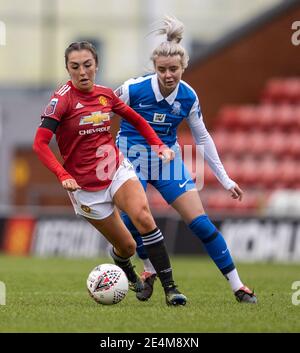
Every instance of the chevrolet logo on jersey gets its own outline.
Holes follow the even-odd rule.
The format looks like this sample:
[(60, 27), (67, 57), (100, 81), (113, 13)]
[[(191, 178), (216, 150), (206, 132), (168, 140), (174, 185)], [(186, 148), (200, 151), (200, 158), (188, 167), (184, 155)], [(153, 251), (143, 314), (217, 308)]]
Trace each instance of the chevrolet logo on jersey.
[(103, 124), (103, 123), (110, 120), (110, 118), (109, 113), (95, 112), (94, 111), (91, 115), (82, 117), (80, 120), (79, 126), (80, 125), (84, 125), (91, 124), (94, 126), (104, 125)]

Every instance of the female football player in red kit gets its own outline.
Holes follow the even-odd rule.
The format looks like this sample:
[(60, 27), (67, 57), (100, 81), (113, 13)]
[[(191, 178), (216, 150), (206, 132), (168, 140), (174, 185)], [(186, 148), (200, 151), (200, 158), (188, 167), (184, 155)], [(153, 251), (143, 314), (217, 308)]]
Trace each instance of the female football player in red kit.
[[(174, 152), (163, 144), (149, 124), (138, 114), (118, 98), (111, 89), (95, 84), (95, 77), (98, 66), (98, 58), (95, 48), (88, 42), (76, 42), (69, 45), (65, 52), (65, 61), (66, 67), (71, 79), (54, 93), (42, 116), (42, 121), (36, 133), (33, 146), (34, 150), (44, 165), (55, 174), (63, 186), (68, 192), (76, 214), (81, 215), (106, 237), (108, 241), (112, 244), (111, 255), (115, 263), (123, 269), (128, 278), (131, 289), (137, 292), (142, 290), (143, 284), (131, 264), (130, 257), (135, 253), (136, 243), (121, 219), (116, 207), (127, 213), (145, 241), (148, 255), (158, 274), (165, 292), (167, 305), (185, 305), (186, 297), (178, 291), (174, 282), (169, 258), (165, 247), (162, 233), (157, 227), (149, 209), (145, 193), (134, 171), (132, 164), (120, 154), (110, 133), (110, 119), (114, 112), (130, 122), (166, 162), (174, 158)], [(64, 162), (63, 167), (58, 161), (48, 145), (54, 133)]]

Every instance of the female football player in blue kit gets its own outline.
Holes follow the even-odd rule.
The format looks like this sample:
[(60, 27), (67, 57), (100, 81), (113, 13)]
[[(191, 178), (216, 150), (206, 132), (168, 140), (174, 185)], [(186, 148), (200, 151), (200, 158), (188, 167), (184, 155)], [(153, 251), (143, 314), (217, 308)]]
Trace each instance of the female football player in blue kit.
[[(189, 124), (195, 143), (204, 149), (204, 157), (218, 180), (234, 199), (242, 200), (243, 192), (237, 184), (229, 178), (220, 160), (214, 143), (204, 124), (197, 95), (195, 91), (185, 82), (181, 80), (182, 75), (188, 64), (188, 54), (180, 44), (183, 32), (183, 24), (175, 18), (166, 16), (162, 27), (158, 32), (167, 36), (167, 40), (162, 42), (153, 52), (151, 59), (154, 65), (155, 73), (127, 81), (115, 91), (117, 95), (147, 120), (165, 144), (173, 149), (176, 157), (169, 165), (165, 164), (157, 159), (143, 137), (126, 120), (122, 120), (117, 142), (122, 152), (133, 164), (145, 190), (148, 183), (152, 184), (161, 194), (166, 201), (179, 213), (192, 232), (202, 241), (207, 252), (221, 272), (228, 281), (238, 302), (256, 303), (257, 299), (253, 291), (244, 285), (240, 279), (229, 250), (222, 235), (205, 213), (200, 197), (193, 180), (182, 160), (179, 146), (177, 142), (177, 127), (184, 119)], [(155, 271), (149, 260), (141, 238), (127, 215), (123, 213), (123, 220), (137, 242), (137, 251), (140, 258), (144, 260), (144, 291), (137, 293), (138, 300), (148, 300), (152, 295), (154, 280), (156, 276)], [(149, 249), (149, 245), (144, 238), (144, 243)]]

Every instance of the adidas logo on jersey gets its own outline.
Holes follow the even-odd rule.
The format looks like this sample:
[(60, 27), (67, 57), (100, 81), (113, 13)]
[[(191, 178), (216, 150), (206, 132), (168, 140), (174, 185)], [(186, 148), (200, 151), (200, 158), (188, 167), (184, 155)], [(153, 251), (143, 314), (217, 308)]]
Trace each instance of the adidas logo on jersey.
[(82, 105), (79, 101), (75, 107), (75, 109), (79, 109), (84, 107), (84, 105)]

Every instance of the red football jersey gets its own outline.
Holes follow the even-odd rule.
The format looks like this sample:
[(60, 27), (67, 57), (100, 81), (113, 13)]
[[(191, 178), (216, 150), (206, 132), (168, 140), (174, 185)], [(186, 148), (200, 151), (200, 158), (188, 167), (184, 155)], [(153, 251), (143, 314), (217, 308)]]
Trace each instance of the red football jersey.
[[(103, 86), (95, 85), (93, 91), (88, 93), (82, 92), (75, 88), (70, 81), (69, 81), (54, 93), (42, 116), (55, 119), (59, 122), (56, 132), (56, 138), (60, 152), (63, 158), (66, 171), (71, 175), (84, 190), (93, 191), (104, 189), (110, 184), (113, 176), (120, 163), (119, 151), (115, 144), (110, 131), (110, 119), (115, 111), (119, 116), (128, 108), (114, 93), (111, 89)], [(162, 142), (154, 136), (150, 136), (158, 145), (162, 145)]]

